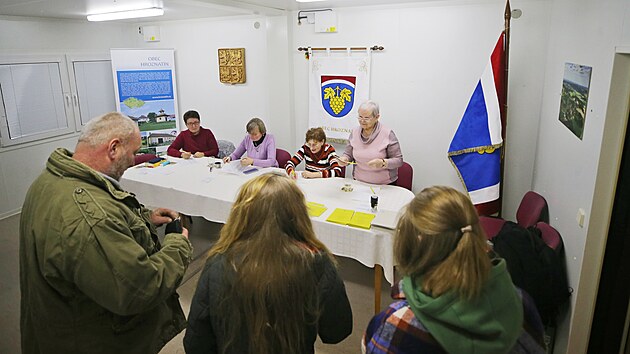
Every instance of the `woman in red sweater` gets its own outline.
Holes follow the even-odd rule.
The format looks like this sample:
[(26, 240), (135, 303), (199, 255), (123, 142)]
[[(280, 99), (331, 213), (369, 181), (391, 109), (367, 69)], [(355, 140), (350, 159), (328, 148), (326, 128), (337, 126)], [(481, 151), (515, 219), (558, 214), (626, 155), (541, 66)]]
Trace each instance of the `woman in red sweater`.
[(188, 129), (181, 132), (169, 147), (167, 151), (169, 156), (180, 157), (186, 159), (192, 157), (217, 156), (219, 149), (216, 139), (211, 131), (200, 126), (200, 117), (198, 112), (193, 110), (188, 110), (183, 117), (184, 121)]

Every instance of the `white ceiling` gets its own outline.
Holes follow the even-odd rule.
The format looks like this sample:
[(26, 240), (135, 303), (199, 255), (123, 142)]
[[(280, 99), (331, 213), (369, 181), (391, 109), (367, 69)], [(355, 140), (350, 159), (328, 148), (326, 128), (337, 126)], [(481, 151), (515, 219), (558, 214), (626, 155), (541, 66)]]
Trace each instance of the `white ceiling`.
[[(294, 0), (0, 0), (0, 15), (52, 18), (76, 20), (84, 20), (88, 14), (122, 11), (132, 8), (153, 7), (163, 7), (166, 15), (159, 17), (159, 21), (180, 20), (213, 17), (233, 16), (248, 14), (279, 15), (285, 11), (309, 9), (346, 7), (372, 5), (382, 5), (396, 3), (407, 3), (429, 1), (427, 0), (330, 0), (307, 3), (298, 3)], [(128, 22), (136, 22), (139, 20), (122, 20)]]

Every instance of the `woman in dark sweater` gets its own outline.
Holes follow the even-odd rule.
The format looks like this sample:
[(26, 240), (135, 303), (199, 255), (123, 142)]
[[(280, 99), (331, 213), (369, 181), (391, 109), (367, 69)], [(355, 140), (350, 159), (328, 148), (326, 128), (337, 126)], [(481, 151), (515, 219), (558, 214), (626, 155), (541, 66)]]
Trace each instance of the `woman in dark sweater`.
[(241, 189), (218, 241), (211, 249), (192, 301), (184, 343), (186, 353), (254, 353), (258, 354), (285, 353), (314, 353), (314, 341), (318, 335), (324, 343), (338, 343), (352, 332), (352, 313), (343, 282), (337, 273), (334, 259), (326, 247), (315, 236), (308, 213), (304, 196), (296, 184), (287, 177), (274, 174), (264, 174), (245, 183)]

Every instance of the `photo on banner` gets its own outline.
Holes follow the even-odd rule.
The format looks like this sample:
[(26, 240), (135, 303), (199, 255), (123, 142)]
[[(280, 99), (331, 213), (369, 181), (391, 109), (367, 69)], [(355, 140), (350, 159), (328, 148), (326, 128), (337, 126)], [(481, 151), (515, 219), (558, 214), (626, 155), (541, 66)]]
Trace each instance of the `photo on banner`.
[(141, 133), (142, 143), (139, 153), (150, 153), (158, 155), (164, 155), (168, 147), (176, 137), (180, 129), (176, 94), (174, 54), (174, 49), (111, 49), (111, 56), (112, 68), (114, 79), (117, 110), (128, 116), (138, 124)]
[(328, 142), (346, 143), (349, 135), (353, 128), (357, 126), (358, 107), (361, 103), (369, 99), (371, 56), (370, 48), (364, 51), (309, 51), (309, 127), (322, 127), (326, 133)]

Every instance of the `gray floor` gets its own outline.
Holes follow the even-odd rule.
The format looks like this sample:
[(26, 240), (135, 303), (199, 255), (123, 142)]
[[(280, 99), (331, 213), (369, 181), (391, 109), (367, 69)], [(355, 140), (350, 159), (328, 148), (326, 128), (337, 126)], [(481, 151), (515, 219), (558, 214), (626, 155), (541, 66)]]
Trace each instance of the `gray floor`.
[[(0, 220), (0, 293), (1, 304), (0, 309), (0, 353), (20, 353), (19, 310), (20, 299), (18, 250), (19, 242), (19, 215)], [(373, 314), (373, 270), (364, 266), (355, 260), (339, 257), (339, 272), (344, 280), (353, 311), (354, 327), (353, 334), (337, 345), (327, 345), (317, 341), (316, 346), (316, 353), (321, 354), (336, 353), (334, 354), (359, 353), (361, 336), (368, 322)], [(191, 240), (195, 249), (195, 260), (190, 266), (183, 283), (178, 290), (184, 311), (188, 313), (191, 299), (197, 283), (200, 269), (203, 264), (204, 254), (216, 238), (221, 225), (212, 223), (200, 218), (194, 218), (191, 228)], [(162, 350), (160, 354), (184, 353), (182, 344), (183, 332), (176, 337)], [(383, 308), (390, 303), (388, 283), (382, 278), (383, 284), (381, 302)]]

